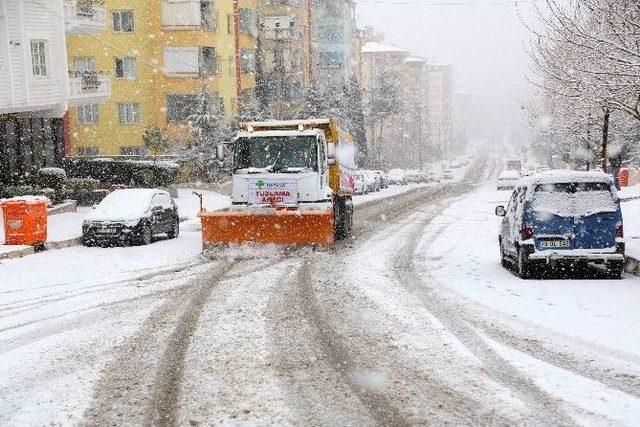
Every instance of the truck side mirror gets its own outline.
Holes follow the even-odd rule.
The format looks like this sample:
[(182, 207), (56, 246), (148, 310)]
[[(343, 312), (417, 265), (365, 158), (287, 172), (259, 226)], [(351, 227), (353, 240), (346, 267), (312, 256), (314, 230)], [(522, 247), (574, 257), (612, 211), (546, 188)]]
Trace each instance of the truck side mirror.
[(327, 164), (330, 166), (334, 166), (336, 163), (336, 147), (334, 143), (328, 143), (327, 146)]

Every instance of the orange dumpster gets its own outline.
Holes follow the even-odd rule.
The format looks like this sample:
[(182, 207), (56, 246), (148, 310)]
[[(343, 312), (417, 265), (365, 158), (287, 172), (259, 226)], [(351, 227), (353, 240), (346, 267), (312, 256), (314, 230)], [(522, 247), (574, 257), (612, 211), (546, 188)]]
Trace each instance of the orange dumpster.
[(629, 186), (630, 176), (630, 170), (627, 168), (620, 168), (618, 176), (618, 180), (620, 187), (627, 187)]
[(45, 199), (39, 198), (15, 198), (6, 200), (0, 203), (2, 210), (4, 219), (5, 241), (5, 245), (21, 245), (38, 246), (44, 244), (47, 239), (47, 212), (46, 208), (48, 203)]

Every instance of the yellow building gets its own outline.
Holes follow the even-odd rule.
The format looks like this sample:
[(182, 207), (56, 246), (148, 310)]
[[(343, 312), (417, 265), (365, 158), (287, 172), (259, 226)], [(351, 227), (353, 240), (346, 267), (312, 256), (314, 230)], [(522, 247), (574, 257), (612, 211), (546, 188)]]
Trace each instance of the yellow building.
[(99, 35), (68, 35), (67, 46), (70, 71), (81, 76), (111, 76), (111, 98), (104, 103), (80, 105), (70, 110), (69, 121), (71, 155), (139, 155), (144, 153), (142, 137), (144, 130), (158, 125), (173, 142), (185, 144), (192, 138), (186, 122), (204, 88), (219, 99), (225, 115), (231, 117), (236, 113), (240, 99), (255, 87), (254, 58), (256, 45), (255, 10), (252, 0), (106, 0), (107, 28)]

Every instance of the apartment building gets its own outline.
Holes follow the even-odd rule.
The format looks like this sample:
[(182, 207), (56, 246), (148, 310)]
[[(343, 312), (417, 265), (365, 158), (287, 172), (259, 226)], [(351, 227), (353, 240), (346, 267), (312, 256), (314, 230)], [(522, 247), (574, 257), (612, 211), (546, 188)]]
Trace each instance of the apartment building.
[(311, 21), (313, 48), (312, 54), (313, 60), (312, 70), (315, 80), (320, 83), (342, 81), (346, 80), (356, 73), (356, 57), (357, 31), (355, 13), (355, 2), (351, 0), (312, 0)]
[[(370, 166), (385, 167), (392, 163), (398, 167), (405, 166), (400, 163), (398, 146), (403, 134), (402, 127), (404, 125), (401, 114), (405, 109), (403, 102), (406, 100), (402, 94), (404, 80), (403, 76), (405, 60), (410, 57), (410, 52), (404, 49), (378, 42), (369, 41), (362, 46), (360, 57), (361, 84), (365, 109), (365, 115), (371, 118), (366, 129)], [(392, 102), (392, 109), (388, 110), (389, 114), (380, 120), (374, 118), (380, 115), (374, 110), (376, 104), (389, 102), (382, 98), (388, 97), (396, 99)]]
[(197, 107), (201, 95), (208, 94), (215, 105), (219, 105), (222, 113), (229, 117), (235, 115), (242, 96), (250, 96), (255, 84), (256, 14), (253, 0), (105, 0), (107, 28), (98, 38), (85, 35), (70, 36), (67, 41), (69, 67), (73, 73), (93, 72), (111, 77), (111, 98), (106, 102), (81, 105), (71, 109), (69, 114), (71, 155), (137, 156), (145, 154), (143, 135), (145, 130), (157, 126), (176, 144), (187, 144), (193, 139), (186, 120)]
[(447, 146), (452, 143), (453, 131), (453, 67), (449, 64), (428, 64), (428, 98), (429, 120), (430, 144), (443, 154), (447, 151)]
[(108, 88), (101, 87), (101, 81), (69, 78), (66, 57), (66, 34), (76, 32), (97, 35), (105, 28), (104, 9), (86, 1), (78, 2), (67, 0), (0, 0), (0, 182), (16, 182), (43, 167), (59, 165), (65, 153), (66, 145), (64, 118), (69, 103), (79, 103), (103, 89), (103, 95), (108, 97)]
[(271, 109), (275, 117), (287, 116), (296, 109), (304, 87), (309, 85), (311, 77), (311, 65), (310, 56), (312, 49), (310, 42), (310, 0), (260, 0), (258, 8), (258, 76), (258, 94), (260, 103)]

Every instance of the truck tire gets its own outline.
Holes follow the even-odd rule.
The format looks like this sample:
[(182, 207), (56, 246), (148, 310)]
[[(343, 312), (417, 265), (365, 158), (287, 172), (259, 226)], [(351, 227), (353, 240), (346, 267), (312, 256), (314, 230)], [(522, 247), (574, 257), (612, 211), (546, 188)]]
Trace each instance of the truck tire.
[(336, 240), (343, 240), (347, 238), (351, 232), (352, 224), (352, 217), (353, 207), (351, 198), (336, 197), (334, 200), (334, 236)]

